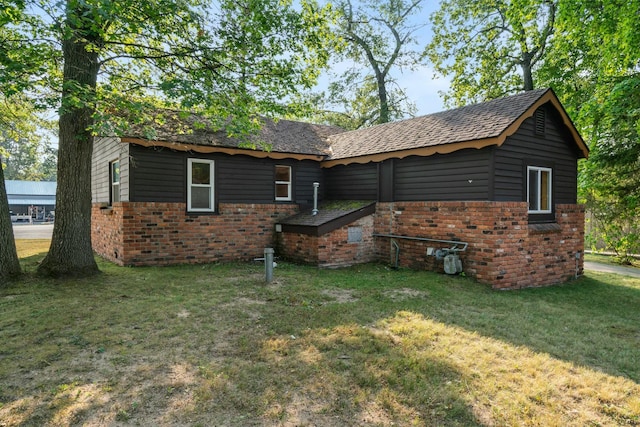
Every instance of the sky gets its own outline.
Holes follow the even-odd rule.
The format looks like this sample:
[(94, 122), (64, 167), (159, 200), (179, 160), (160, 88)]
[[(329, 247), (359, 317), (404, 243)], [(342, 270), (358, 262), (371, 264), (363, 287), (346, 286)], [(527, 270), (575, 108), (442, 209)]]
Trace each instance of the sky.
[[(438, 92), (446, 92), (449, 88), (449, 80), (442, 77), (436, 77), (433, 69), (425, 65), (414, 71), (406, 70), (402, 73), (396, 69), (393, 74), (397, 79), (400, 86), (404, 89), (411, 101), (415, 103), (417, 107), (416, 117), (445, 110), (442, 98)], [(415, 35), (417, 41), (416, 50), (421, 51), (427, 43), (431, 41), (432, 33), (429, 24), (429, 15), (433, 12), (438, 9), (439, 3), (437, 0), (423, 0), (423, 5), (421, 10), (413, 16), (413, 22), (422, 24), (427, 23)], [(329, 83), (329, 76), (325, 73), (321, 77), (314, 91), (318, 92), (326, 89)], [(348, 64), (337, 64), (333, 66), (340, 68), (348, 66)]]

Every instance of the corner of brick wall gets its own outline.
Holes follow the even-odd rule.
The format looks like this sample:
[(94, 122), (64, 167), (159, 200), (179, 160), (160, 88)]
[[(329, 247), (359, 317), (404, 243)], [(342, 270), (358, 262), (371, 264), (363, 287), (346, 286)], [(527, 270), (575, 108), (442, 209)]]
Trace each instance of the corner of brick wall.
[[(532, 231), (529, 226), (526, 202), (491, 202), (473, 201), (469, 202), (406, 202), (378, 203), (375, 222), (376, 233), (430, 238), (441, 240), (457, 240), (470, 243), (467, 250), (459, 254), (462, 260), (464, 272), (481, 282), (491, 284), (494, 289), (513, 289), (549, 285), (568, 281), (583, 273), (584, 209), (581, 205), (556, 205), (557, 225), (554, 230), (546, 232)], [(443, 263), (435, 261), (435, 257), (425, 255), (428, 247), (441, 248), (449, 245), (437, 243), (395, 239), (400, 246), (400, 266), (443, 272)], [(376, 253), (379, 260), (394, 263), (395, 252), (389, 238), (379, 237), (376, 241)], [(581, 254), (577, 260), (576, 253)]]
[(92, 224), (91, 231), (92, 246), (95, 253), (106, 259), (119, 265), (124, 265), (123, 254), (124, 256), (123, 235), (123, 203), (119, 202), (110, 207), (105, 207), (101, 204), (93, 204), (92, 209), (92, 216), (91, 220)]

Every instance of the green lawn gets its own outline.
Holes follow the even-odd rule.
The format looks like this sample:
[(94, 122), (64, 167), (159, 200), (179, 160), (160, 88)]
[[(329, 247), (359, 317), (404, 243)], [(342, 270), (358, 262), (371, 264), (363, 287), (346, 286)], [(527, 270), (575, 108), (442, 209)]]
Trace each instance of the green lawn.
[(102, 274), (92, 279), (61, 281), (36, 279), (32, 274), (47, 247), (47, 242), (18, 242), (27, 276), (19, 282), (0, 287), (0, 426), (86, 425), (231, 426), (471, 426), (476, 425), (589, 426), (640, 425), (640, 279), (593, 273), (567, 285), (498, 293), (469, 279), (407, 270), (393, 271), (379, 264), (329, 271), (280, 263), (276, 269), (273, 284), (264, 284), (261, 264), (207, 265), (158, 268), (123, 268), (101, 261)]
[(589, 261), (613, 265), (618, 265), (631, 266), (640, 268), (640, 260), (636, 259), (631, 259), (631, 265), (625, 264), (621, 264), (620, 260), (621, 259), (613, 255), (608, 255), (597, 253), (588, 253), (584, 255), (585, 261)]

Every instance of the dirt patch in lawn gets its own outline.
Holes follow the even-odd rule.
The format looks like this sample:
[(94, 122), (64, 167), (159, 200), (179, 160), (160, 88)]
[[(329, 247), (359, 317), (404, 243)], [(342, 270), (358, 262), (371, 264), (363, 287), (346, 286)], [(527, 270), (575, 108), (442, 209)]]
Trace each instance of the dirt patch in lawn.
[(428, 297), (430, 295), (426, 291), (409, 288), (401, 288), (397, 289), (392, 289), (384, 292), (385, 296), (395, 301), (400, 301), (410, 299), (423, 299)]
[(329, 298), (330, 298), (330, 303), (337, 303), (342, 304), (347, 303), (351, 303), (355, 302), (360, 299), (354, 295), (354, 291), (345, 289), (326, 289), (321, 291), (321, 294)]

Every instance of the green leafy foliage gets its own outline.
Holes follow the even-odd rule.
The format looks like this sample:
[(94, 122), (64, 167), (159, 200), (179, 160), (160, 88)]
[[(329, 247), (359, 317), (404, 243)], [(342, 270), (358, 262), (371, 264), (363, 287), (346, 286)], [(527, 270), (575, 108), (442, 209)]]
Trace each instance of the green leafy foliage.
[(59, 112), (58, 211), (51, 250), (39, 268), (46, 275), (94, 274), (97, 270), (90, 244), (90, 197), (92, 138), (95, 134), (122, 134), (131, 124), (146, 123), (148, 135), (153, 137), (158, 107), (203, 114), (231, 136), (242, 137), (258, 130), (257, 114), (280, 115), (287, 111), (286, 98), (301, 88), (311, 87), (328, 58), (325, 42), (330, 36), (328, 25), (329, 8), (321, 8), (312, 0), (304, 0), (295, 4), (290, 0), (220, 0), (214, 3), (202, 0), (155, 0), (141, 1), (70, 0), (55, 2), (36, 0), (3, 2), (6, 12), (0, 23), (0, 91), (7, 97), (23, 94), (40, 107), (57, 107)]
[(313, 95), (310, 101), (314, 105), (316, 113), (315, 120), (333, 124), (348, 129), (355, 129), (404, 118), (415, 114), (416, 108), (414, 103), (410, 102), (404, 88), (400, 87), (392, 72), (399, 70), (416, 68), (420, 63), (419, 54), (411, 47), (416, 44), (415, 33), (421, 26), (413, 23), (411, 18), (420, 11), (421, 0), (358, 1), (344, 0), (336, 3), (337, 17), (336, 32), (339, 42), (333, 45), (337, 69), (343, 68), (344, 64), (353, 64), (343, 71), (331, 73), (332, 81), (325, 93)]
[(45, 134), (52, 131), (53, 125), (51, 121), (42, 118), (31, 103), (27, 100), (15, 96), (8, 99), (0, 97), (0, 154), (3, 158), (4, 173), (5, 179), (14, 180), (56, 180), (56, 150), (51, 145), (50, 141)]
[(479, 102), (534, 88), (534, 70), (545, 56), (547, 46), (553, 36), (556, 17), (557, 0), (485, 0), (481, 1), (454, 0), (441, 3), (440, 9), (431, 16), (434, 37), (424, 50), (424, 56), (434, 64), (436, 72), (451, 77), (451, 91), (443, 95), (448, 105), (459, 106), (472, 102)]
[(457, 105), (493, 98), (527, 88), (528, 72), (533, 86), (553, 88), (591, 149), (590, 159), (580, 167), (579, 188), (581, 201), (586, 203), (593, 220), (589, 242), (619, 253), (623, 258), (638, 250), (638, 214), (640, 179), (640, 57), (640, 0), (596, 2), (589, 0), (490, 0), (477, 1), (456, 0), (442, 3), (440, 9), (431, 17), (435, 36), (424, 53), (434, 64), (438, 72), (451, 77), (451, 90), (444, 98), (450, 104)]
[[(374, 125), (380, 123), (380, 103), (377, 84), (373, 76), (364, 76), (360, 80), (359, 76), (343, 76), (343, 78), (332, 81), (329, 85), (327, 93), (317, 94), (308, 98), (307, 102), (311, 103), (312, 119), (315, 122), (325, 123), (337, 126), (347, 130), (353, 130)], [(407, 94), (395, 82), (387, 88), (387, 103), (389, 107), (389, 121), (399, 120), (416, 114), (416, 105), (409, 100)]]
[(607, 2), (601, 4), (585, 1), (563, 2), (558, 26), (564, 37), (557, 40), (550, 55), (545, 76), (562, 91), (563, 102), (569, 106), (582, 133), (589, 141), (591, 149), (590, 159), (581, 169), (580, 191), (582, 199), (591, 213), (594, 225), (587, 237), (593, 248), (612, 250), (626, 263), (632, 254), (640, 252), (640, 230), (637, 225), (640, 214), (640, 84), (640, 39), (637, 28), (640, 18), (640, 0)]

